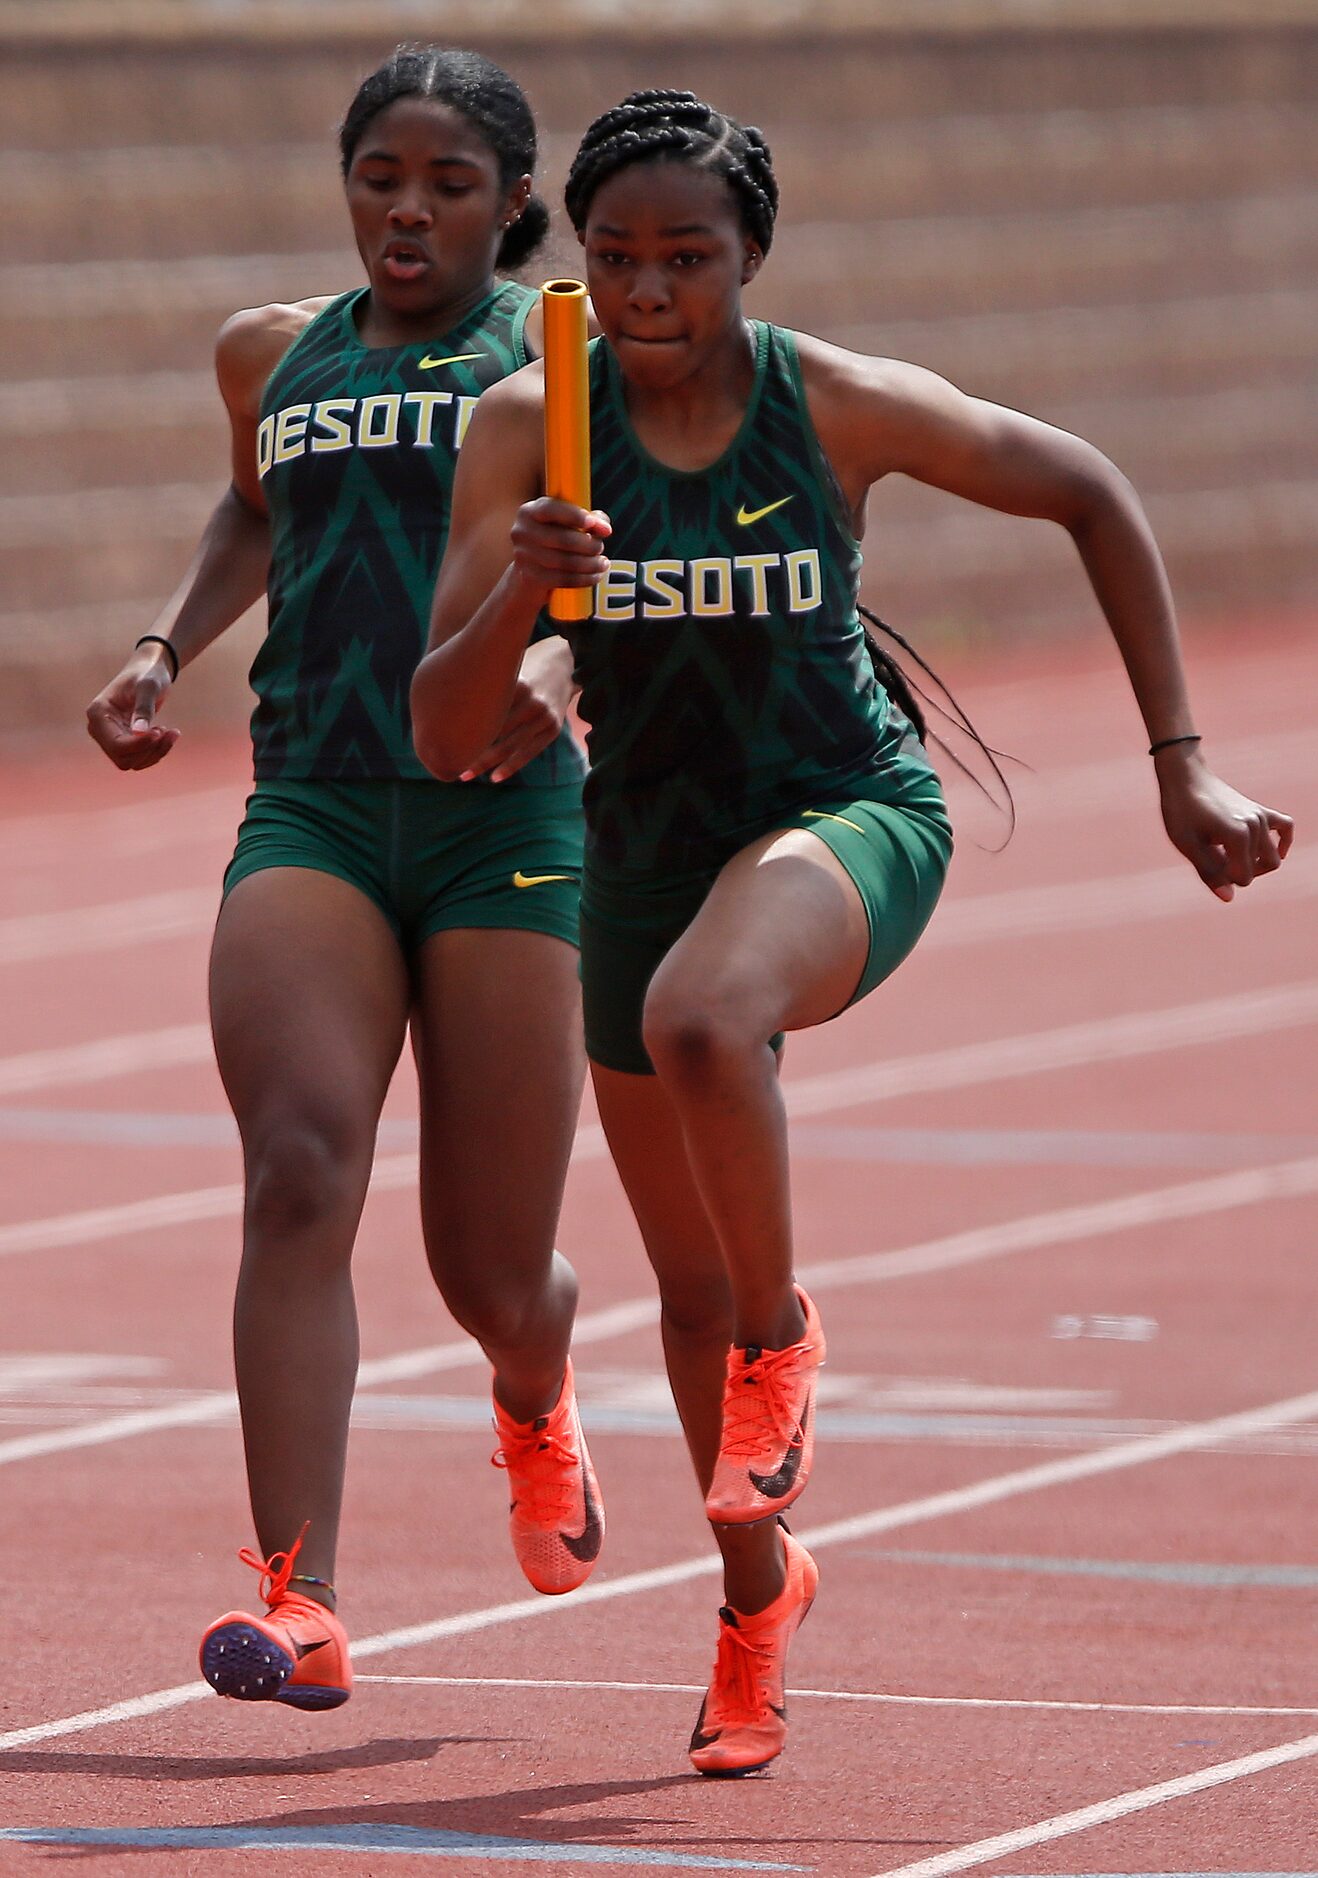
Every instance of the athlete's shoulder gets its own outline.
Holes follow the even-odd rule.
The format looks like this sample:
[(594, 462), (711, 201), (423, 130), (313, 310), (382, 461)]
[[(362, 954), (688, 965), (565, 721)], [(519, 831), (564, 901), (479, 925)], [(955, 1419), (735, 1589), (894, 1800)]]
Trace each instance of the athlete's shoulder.
[(795, 346), (803, 380), (809, 392), (845, 396), (861, 392), (898, 395), (916, 378), (933, 376), (919, 367), (892, 358), (861, 353), (802, 332), (793, 332), (789, 335)]
[(884, 461), (887, 446), (916, 427), (944, 417), (963, 402), (962, 394), (945, 379), (925, 367), (889, 357), (867, 355), (802, 334), (795, 334), (801, 377), (812, 422), (825, 449), (839, 470), (853, 465), (864, 470), (866, 479), (874, 480), (874, 463)]
[(487, 425), (494, 423), (516, 426), (531, 417), (543, 422), (544, 396), (544, 364), (539, 358), (510, 373), (482, 393), (477, 413)]
[(238, 310), (224, 322), (217, 337), (215, 353), (216, 370), (222, 392), (229, 407), (255, 410), (270, 376), (299, 337), (337, 296), (325, 295), (289, 303), (276, 303)]

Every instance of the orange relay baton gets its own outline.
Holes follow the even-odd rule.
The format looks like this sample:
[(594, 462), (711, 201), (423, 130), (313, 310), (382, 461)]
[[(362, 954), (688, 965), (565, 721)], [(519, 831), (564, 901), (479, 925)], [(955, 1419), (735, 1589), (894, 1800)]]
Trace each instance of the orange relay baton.
[[(544, 324), (546, 494), (588, 510), (590, 506), (590, 436), (587, 355), (586, 286), (569, 278), (547, 281), (541, 290)], [(594, 596), (591, 588), (562, 588), (553, 590), (549, 603), (550, 617), (561, 622), (587, 619), (593, 611)]]

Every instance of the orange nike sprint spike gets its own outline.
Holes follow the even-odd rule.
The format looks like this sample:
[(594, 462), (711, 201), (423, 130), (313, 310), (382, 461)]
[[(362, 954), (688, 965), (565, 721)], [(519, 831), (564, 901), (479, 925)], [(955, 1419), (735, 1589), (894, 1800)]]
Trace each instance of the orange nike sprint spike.
[(338, 1707), (350, 1698), (353, 1679), (346, 1632), (336, 1616), (319, 1602), (287, 1588), (302, 1541), (302, 1533), (289, 1550), (264, 1560), (244, 1547), (238, 1557), (262, 1574), (261, 1594), (269, 1609), (261, 1616), (235, 1611), (218, 1618), (204, 1633), (199, 1652), (203, 1676), (220, 1695), (243, 1701), (278, 1701), (301, 1709), (317, 1710)]
[(565, 1593), (586, 1582), (598, 1559), (605, 1531), (604, 1511), (577, 1410), (572, 1365), (568, 1362), (559, 1399), (553, 1410), (529, 1423), (515, 1423), (495, 1400), (494, 1423), (500, 1442), (491, 1463), (507, 1469), (510, 1489), (510, 1531), (514, 1552), (525, 1576), (535, 1589), (550, 1596)]
[(728, 1357), (720, 1451), (705, 1506), (709, 1520), (725, 1524), (750, 1523), (782, 1511), (798, 1497), (807, 1483), (813, 1459), (815, 1401), (818, 1369), (825, 1359), (826, 1345), (818, 1314), (808, 1295), (798, 1286), (796, 1290), (807, 1322), (803, 1339), (779, 1351), (734, 1347)]
[(696, 1770), (707, 1777), (740, 1777), (764, 1767), (783, 1751), (787, 1736), (784, 1678), (788, 1646), (815, 1599), (819, 1573), (810, 1553), (783, 1527), (787, 1581), (782, 1595), (764, 1611), (747, 1617), (726, 1606), (720, 1612), (720, 1631), (713, 1677), (701, 1707), (688, 1751)]

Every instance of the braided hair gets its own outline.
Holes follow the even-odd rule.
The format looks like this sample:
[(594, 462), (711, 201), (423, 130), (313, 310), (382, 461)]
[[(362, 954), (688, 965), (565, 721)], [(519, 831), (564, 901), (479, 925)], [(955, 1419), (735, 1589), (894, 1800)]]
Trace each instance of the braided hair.
[[(578, 234), (584, 229), (594, 195), (603, 183), (629, 164), (651, 160), (682, 161), (723, 178), (735, 194), (744, 229), (766, 255), (772, 243), (779, 197), (769, 146), (760, 130), (743, 126), (685, 90), (653, 89), (634, 92), (588, 126), (570, 170), (564, 195), (568, 214)], [(930, 727), (921, 700), (930, 705), (956, 736), (966, 739), (980, 750), (1001, 792), (1009, 837), (1015, 825), (1015, 803), (999, 762), (1001, 754), (986, 743), (936, 673), (902, 635), (863, 606), (864, 635), (875, 678), (905, 716), (921, 744), (932, 742), (993, 802), (994, 793)], [(895, 643), (947, 700), (946, 707), (930, 697), (875, 636), (876, 631)]]
[[(477, 52), (403, 45), (361, 83), (340, 126), (339, 143), (342, 173), (346, 178), (365, 130), (378, 115), (400, 99), (411, 97), (433, 100), (453, 108), (471, 124), (496, 158), (501, 187), (507, 189), (523, 175), (534, 173), (537, 159), (537, 132), (528, 100), (518, 83), (498, 65)], [(533, 194), (519, 217), (504, 234), (495, 262), (501, 270), (516, 268), (529, 259), (541, 245), (549, 229), (549, 212), (543, 200)]]
[(744, 126), (684, 90), (650, 89), (630, 93), (621, 104), (596, 119), (585, 133), (568, 176), (564, 199), (575, 230), (583, 230), (593, 197), (601, 184), (630, 163), (658, 159), (686, 162), (725, 179), (737, 200), (745, 230), (766, 254), (772, 242), (778, 203), (778, 188), (768, 144), (759, 129)]

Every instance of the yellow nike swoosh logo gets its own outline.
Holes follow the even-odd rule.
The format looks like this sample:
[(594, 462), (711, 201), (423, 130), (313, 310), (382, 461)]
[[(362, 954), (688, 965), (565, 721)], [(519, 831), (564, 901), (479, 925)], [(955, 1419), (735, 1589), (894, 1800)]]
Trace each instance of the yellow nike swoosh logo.
[(485, 356), (480, 351), (466, 354), (452, 355), (437, 358), (423, 357), (419, 362), (419, 369), (434, 369), (450, 364), (475, 360)]
[(793, 496), (789, 495), (752, 512), (748, 512), (744, 505), (739, 508), (736, 518), (738, 524), (744, 526), (750, 525), (762, 519), (793, 500)]
[(548, 874), (536, 876), (528, 876), (517, 870), (512, 877), (513, 885), (517, 888), (528, 888), (541, 884), (552, 882), (574, 882), (577, 876), (565, 874)]
[(851, 828), (863, 836), (866, 831), (859, 825), (845, 817), (828, 812), (820, 811), (802, 811), (804, 817), (814, 819), (829, 819)]

